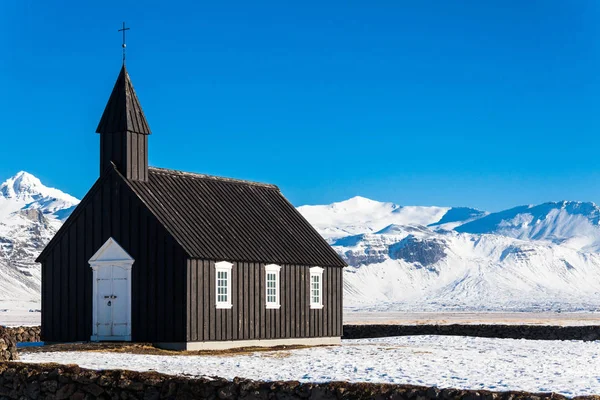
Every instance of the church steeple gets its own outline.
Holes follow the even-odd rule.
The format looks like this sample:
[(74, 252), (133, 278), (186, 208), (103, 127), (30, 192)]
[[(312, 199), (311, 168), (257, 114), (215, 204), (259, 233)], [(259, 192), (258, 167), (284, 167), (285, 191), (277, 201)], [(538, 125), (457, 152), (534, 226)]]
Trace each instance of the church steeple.
[(128, 179), (146, 181), (148, 174), (148, 136), (151, 132), (124, 63), (123, 65), (96, 131), (100, 136), (100, 174), (106, 171), (112, 161), (120, 172)]

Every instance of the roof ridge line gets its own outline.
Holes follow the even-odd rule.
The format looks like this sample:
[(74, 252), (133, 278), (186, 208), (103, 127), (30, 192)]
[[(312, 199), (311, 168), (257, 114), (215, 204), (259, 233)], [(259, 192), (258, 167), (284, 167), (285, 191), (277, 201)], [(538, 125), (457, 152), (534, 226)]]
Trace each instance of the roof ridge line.
[(215, 180), (233, 183), (251, 185), (271, 188), (279, 190), (278, 186), (273, 184), (259, 182), (241, 179), (224, 177), (212, 175), (191, 172), (169, 169), (149, 166), (148, 169), (154, 172), (172, 175), (188, 176), (194, 178)]

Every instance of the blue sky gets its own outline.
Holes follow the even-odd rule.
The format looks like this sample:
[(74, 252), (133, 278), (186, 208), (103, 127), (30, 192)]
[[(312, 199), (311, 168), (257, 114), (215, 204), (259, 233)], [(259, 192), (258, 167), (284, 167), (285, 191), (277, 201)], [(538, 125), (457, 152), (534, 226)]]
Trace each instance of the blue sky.
[(131, 28), (128, 37), (128, 69), (154, 135), (150, 137), (150, 165), (276, 183), (295, 205), (331, 203), (357, 195), (401, 204), (471, 206), (493, 211), (516, 205), (564, 199), (600, 202), (600, 3), (593, 1), (333, 1), (273, 2), (127, 1), (121, 0), (85, 1), (5, 0), (0, 3), (0, 116), (1, 120), (0, 179), (25, 169), (49, 184), (82, 198), (98, 175), (98, 136), (94, 132), (121, 66), (120, 25), (124, 20)]

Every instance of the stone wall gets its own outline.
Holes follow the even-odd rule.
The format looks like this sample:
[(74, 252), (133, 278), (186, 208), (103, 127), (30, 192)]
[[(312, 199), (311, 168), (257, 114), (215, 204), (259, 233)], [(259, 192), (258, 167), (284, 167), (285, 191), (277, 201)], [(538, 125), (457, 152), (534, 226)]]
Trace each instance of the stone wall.
[[(458, 324), (444, 325), (370, 325), (343, 325), (343, 338), (350, 339), (418, 335), (445, 335), (505, 338), (542, 340), (582, 340), (587, 341), (600, 340), (600, 325), (594, 326), (555, 326), (533, 325), (462, 325)], [(3, 328), (13, 336), (16, 342), (41, 342), (40, 334), (41, 330), (40, 326), (32, 326), (30, 327), (17, 327)]]
[(16, 344), (19, 342), (40, 342), (40, 326), (32, 327), (23, 327), (9, 328), (0, 326), (0, 362), (5, 361), (18, 360), (18, 354)]
[(9, 327), (5, 328), (14, 336), (16, 342), (41, 342), (41, 326), (22, 326), (20, 327)]
[(209, 379), (197, 379), (164, 375), (152, 372), (141, 373), (128, 371), (96, 371), (83, 369), (76, 366), (64, 366), (53, 364), (40, 365), (7, 362), (0, 364), (0, 398), (17, 399), (92, 399), (96, 398), (115, 399), (275, 399), (402, 399), (507, 399), (567, 399), (563, 396), (552, 394), (536, 394), (521, 392), (498, 392), (445, 389), (407, 385), (336, 382), (316, 384), (302, 384), (293, 381), (283, 382), (263, 382), (235, 378), (232, 382), (221, 378)]
[(0, 362), (5, 361), (17, 360), (18, 356), (15, 339), (13, 334), (9, 330), (5, 328), (0, 326)]
[[(555, 326), (533, 325), (466, 325), (455, 324), (451, 325), (344, 325), (343, 337), (348, 339), (416, 335), (447, 335), (505, 338), (542, 340), (582, 340), (587, 341), (600, 340), (600, 325), (594, 326)], [(41, 330), (40, 326), (6, 328), (14, 337), (17, 342), (41, 342), (40, 334)]]
[(343, 339), (351, 339), (419, 335), (443, 335), (522, 339), (543, 340), (582, 340), (587, 341), (600, 340), (600, 326), (564, 326), (522, 325), (462, 325), (455, 324), (451, 325), (343, 325)]

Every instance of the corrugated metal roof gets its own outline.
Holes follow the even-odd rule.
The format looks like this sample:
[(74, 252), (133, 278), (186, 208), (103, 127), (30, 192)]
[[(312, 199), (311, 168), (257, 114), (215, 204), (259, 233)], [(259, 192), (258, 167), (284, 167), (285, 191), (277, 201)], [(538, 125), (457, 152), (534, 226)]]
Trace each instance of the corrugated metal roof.
[(272, 185), (150, 167), (148, 182), (127, 180), (128, 184), (164, 225), (192, 258), (222, 260), (248, 261), (344, 267), (345, 263), (319, 234), (285, 198), (276, 186)]
[(150, 134), (151, 132), (125, 66), (123, 65), (99, 124), (96, 131), (98, 133), (114, 133), (127, 131), (142, 134)]

